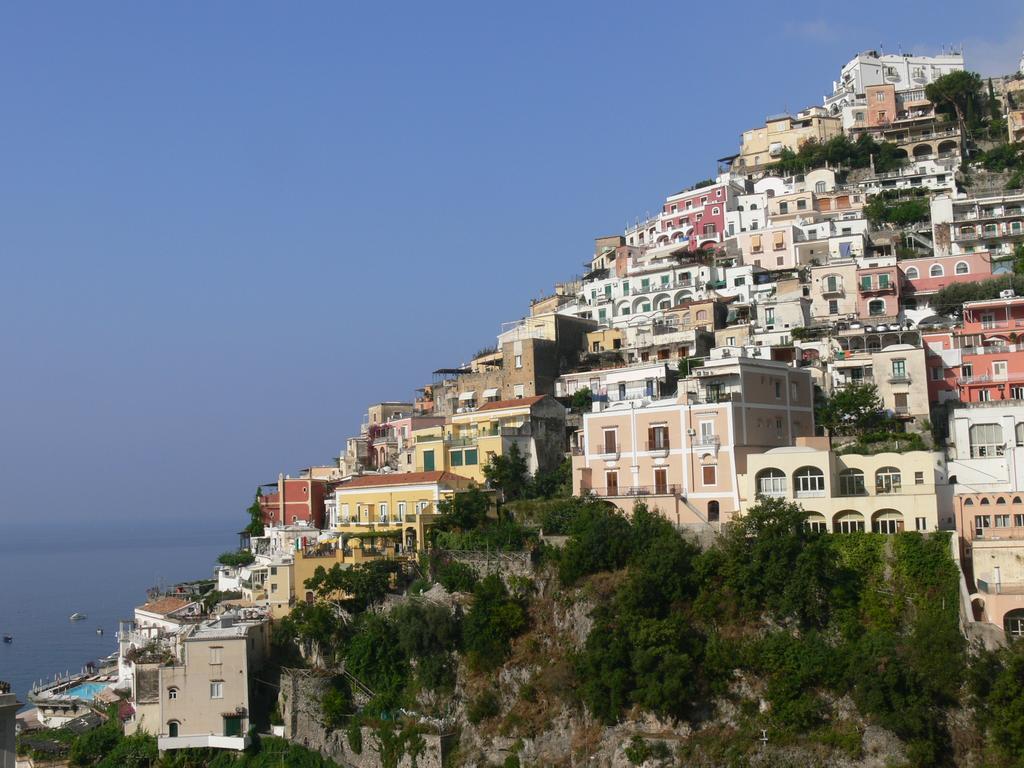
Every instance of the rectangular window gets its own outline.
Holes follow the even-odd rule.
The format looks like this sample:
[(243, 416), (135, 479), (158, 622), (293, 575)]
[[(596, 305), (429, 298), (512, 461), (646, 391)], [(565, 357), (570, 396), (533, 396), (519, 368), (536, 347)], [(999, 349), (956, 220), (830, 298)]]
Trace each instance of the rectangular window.
[(788, 213), (788, 202), (780, 202), (779, 208), (780, 214), (784, 214)]
[(223, 681), (210, 681), (210, 699), (223, 699)]
[(397, 502), (397, 520), (400, 522), (404, 522), (406, 515), (406, 502)]
[(381, 503), (379, 506), (379, 522), (386, 523), (388, 522), (388, 503)]
[(778, 380), (774, 382), (775, 396), (776, 399), (781, 399), (781, 384)]
[(1024, 399), (1024, 386), (1018, 385), (1013, 385), (1010, 389), (1012, 399)]
[(884, 289), (889, 287), (889, 275), (886, 273), (880, 273), (878, 276), (879, 289)]
[(210, 657), (209, 664), (222, 664), (222, 647), (210, 647)]
[(1006, 528), (1010, 526), (1010, 518), (1009, 514), (995, 514), (994, 517), (994, 527), (999, 528)]
[(477, 449), (467, 449), (464, 453), (464, 464), (467, 466), (474, 466), (478, 464), (478, 453)]
[(667, 425), (654, 425), (648, 428), (648, 450), (666, 450), (670, 449), (668, 428)]
[(919, 471), (915, 473), (915, 485), (923, 485), (925, 481), (924, 476), (924, 472)]
[(861, 286), (862, 290), (871, 290), (872, 284), (872, 279), (870, 275), (865, 275), (861, 277)]
[(991, 526), (991, 521), (989, 516), (985, 515), (977, 515), (974, 517), (975, 533), (976, 538), (980, 538), (984, 537), (984, 531)]
[(920, 531), (927, 531), (927, 522), (926, 518), (922, 517), (915, 517), (915, 530)]
[(906, 378), (906, 363), (904, 359), (894, 359), (891, 364), (892, 368), (892, 377), (895, 379), (901, 379)]
[(978, 398), (979, 402), (989, 402), (991, 399), (991, 392), (987, 389), (983, 389), (978, 392)]
[(716, 466), (702, 466), (702, 483), (706, 486), (713, 486), (717, 484), (716, 473)]
[(435, 458), (433, 450), (426, 450), (423, 454), (423, 461), (424, 471), (430, 472), (435, 470)]
[(623, 294), (624, 296), (628, 296), (630, 292), (630, 285), (628, 281), (624, 281), (622, 284)]
[(520, 369), (523, 367), (522, 360), (522, 355), (515, 355), (514, 360), (514, 364), (515, 368)]
[(1018, 514), (1013, 514), (1014, 526), (1017, 527), (1024, 527), (1024, 514)]
[(992, 373), (994, 378), (1006, 378), (1008, 369), (1007, 361), (1003, 360), (993, 361), (992, 366)]
[(776, 250), (783, 250), (785, 247), (785, 233), (780, 231), (773, 233), (773, 248)]
[(839, 312), (839, 302), (836, 300), (828, 300), (828, 313), (831, 315), (837, 315)]
[(750, 241), (751, 245), (751, 249), (753, 253), (758, 253), (762, 252), (762, 240), (761, 235), (752, 235)]
[(525, 385), (521, 384), (515, 384), (514, 387), (514, 399), (523, 399), (525, 390)]
[(618, 480), (616, 471), (606, 472), (606, 494), (609, 496), (618, 496)]
[(617, 434), (615, 429), (608, 429), (603, 432), (604, 442), (604, 453), (609, 454), (617, 453)]
[(462, 466), (463, 462), (463, 455), (462, 451), (450, 451), (450, 466), (457, 467)]
[(929, 369), (930, 371), (930, 377), (932, 381), (937, 381), (942, 379), (942, 368), (936, 366)]

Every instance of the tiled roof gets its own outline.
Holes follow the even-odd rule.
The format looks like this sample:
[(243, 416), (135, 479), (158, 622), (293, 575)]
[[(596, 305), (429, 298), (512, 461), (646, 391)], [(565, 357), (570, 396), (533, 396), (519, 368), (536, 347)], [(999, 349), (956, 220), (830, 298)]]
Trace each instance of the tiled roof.
[(444, 471), (431, 471), (429, 472), (395, 473), (379, 475), (364, 475), (355, 477), (337, 486), (339, 490), (344, 490), (349, 488), (372, 487), (434, 483), (469, 483), (469, 479), (453, 473)]
[(476, 412), (518, 407), (531, 406), (542, 400), (547, 395), (538, 395), (536, 396), (505, 400), (486, 403), (477, 408)]
[(160, 615), (165, 615), (189, 605), (191, 601), (172, 596), (168, 596), (151, 601), (139, 607), (140, 610)]

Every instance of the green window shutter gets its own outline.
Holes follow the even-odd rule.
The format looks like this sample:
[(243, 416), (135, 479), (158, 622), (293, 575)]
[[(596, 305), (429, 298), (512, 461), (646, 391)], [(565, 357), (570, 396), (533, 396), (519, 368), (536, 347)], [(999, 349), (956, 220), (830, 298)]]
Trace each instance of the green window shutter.
[(465, 452), (465, 465), (469, 466), (478, 465), (478, 453), (476, 449), (467, 449)]
[(460, 451), (452, 451), (450, 454), (451, 462), (451, 466), (462, 466), (463, 462), (463, 453), (460, 449)]
[(433, 450), (424, 451), (423, 457), (424, 471), (435, 471), (435, 459)]

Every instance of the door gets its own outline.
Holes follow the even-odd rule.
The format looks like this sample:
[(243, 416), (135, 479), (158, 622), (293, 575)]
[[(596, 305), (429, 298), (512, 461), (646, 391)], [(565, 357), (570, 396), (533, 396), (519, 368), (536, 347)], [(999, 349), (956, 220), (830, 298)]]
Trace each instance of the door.
[(179, 723), (176, 721), (172, 721), (168, 723), (168, 736), (171, 738), (177, 738), (179, 734)]
[(896, 414), (904, 414), (908, 412), (908, 395), (905, 393), (894, 393), (895, 407)]
[(662, 495), (667, 494), (667, 470), (663, 468), (658, 468), (654, 470), (655, 490), (655, 494)]
[(606, 430), (604, 433), (604, 452), (607, 454), (613, 454), (617, 452), (616, 432), (613, 430)]
[(626, 383), (618, 383), (618, 396), (619, 400), (626, 400)]
[(617, 496), (618, 494), (617, 472), (608, 472), (606, 475), (606, 480), (607, 496)]
[(224, 736), (229, 737), (242, 735), (242, 727), (241, 716), (233, 715), (234, 716), (224, 715)]
[(700, 422), (700, 443), (704, 445), (712, 444), (714, 441), (714, 423), (710, 421)]

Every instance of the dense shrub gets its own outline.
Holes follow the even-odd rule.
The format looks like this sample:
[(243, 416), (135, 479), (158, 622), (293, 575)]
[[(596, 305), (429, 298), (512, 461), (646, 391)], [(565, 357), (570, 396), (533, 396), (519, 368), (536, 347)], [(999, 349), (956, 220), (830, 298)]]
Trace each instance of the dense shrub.
[(474, 591), (474, 602), (463, 623), (462, 632), (463, 647), (472, 667), (481, 670), (492, 669), (500, 665), (508, 655), (512, 639), (525, 629), (527, 620), (525, 608), (521, 600), (512, 597), (499, 577), (493, 573), (478, 583)]

